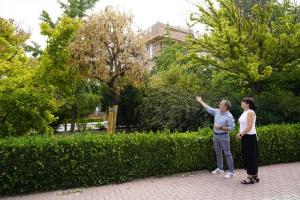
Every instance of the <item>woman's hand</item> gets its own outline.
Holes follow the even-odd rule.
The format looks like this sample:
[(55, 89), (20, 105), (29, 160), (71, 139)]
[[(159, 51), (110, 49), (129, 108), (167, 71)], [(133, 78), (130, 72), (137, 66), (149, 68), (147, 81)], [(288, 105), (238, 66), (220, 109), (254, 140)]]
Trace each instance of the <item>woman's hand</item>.
[(236, 137), (237, 137), (238, 140), (241, 140), (242, 138), (242, 134), (241, 133), (237, 133)]

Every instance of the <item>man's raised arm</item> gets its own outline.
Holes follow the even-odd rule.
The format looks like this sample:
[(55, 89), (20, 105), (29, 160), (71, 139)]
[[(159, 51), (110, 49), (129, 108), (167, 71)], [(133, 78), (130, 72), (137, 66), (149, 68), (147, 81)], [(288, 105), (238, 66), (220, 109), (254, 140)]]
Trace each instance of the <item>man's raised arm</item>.
[(197, 96), (196, 99), (206, 110), (209, 114), (214, 115), (215, 115), (215, 114), (217, 110), (217, 109), (212, 108), (204, 102), (200, 96)]

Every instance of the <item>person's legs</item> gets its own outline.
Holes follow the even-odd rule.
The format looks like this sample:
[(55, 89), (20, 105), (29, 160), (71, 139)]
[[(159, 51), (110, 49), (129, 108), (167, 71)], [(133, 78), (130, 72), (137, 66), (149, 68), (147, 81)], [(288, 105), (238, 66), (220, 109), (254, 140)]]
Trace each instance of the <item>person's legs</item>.
[(223, 170), (223, 163), (222, 148), (221, 143), (219, 137), (220, 136), (214, 135), (213, 139), (215, 152), (216, 152), (217, 168), (220, 168), (218, 169)]
[(232, 156), (230, 148), (230, 136), (228, 135), (224, 135), (222, 138), (221, 142), (222, 148), (224, 152), (228, 166), (229, 170), (228, 171), (232, 173), (234, 172), (234, 165)]
[(247, 154), (246, 150), (247, 152), (248, 140), (247, 135), (244, 135), (242, 139), (242, 155), (244, 168), (246, 171), (248, 167), (247, 164)]
[(247, 174), (253, 176), (257, 175), (258, 169), (258, 147), (256, 135), (249, 135), (248, 138), (248, 142), (249, 142), (246, 150), (247, 154), (246, 156), (247, 162)]
[(258, 174), (259, 159), (259, 145), (257, 136), (256, 135), (255, 149), (256, 153), (256, 157), (255, 161), (256, 165), (256, 174)]
[(258, 169), (258, 144), (257, 140), (256, 135), (247, 135), (243, 136), (242, 140), (243, 156), (245, 168), (247, 171), (247, 178), (240, 183), (244, 184), (252, 184), (256, 182), (259, 182), (259, 179), (257, 175)]

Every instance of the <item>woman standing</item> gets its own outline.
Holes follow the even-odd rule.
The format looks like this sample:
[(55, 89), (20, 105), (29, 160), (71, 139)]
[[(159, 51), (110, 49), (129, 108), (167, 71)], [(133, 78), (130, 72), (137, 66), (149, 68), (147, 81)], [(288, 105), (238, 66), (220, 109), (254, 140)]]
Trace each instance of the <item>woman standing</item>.
[(242, 147), (244, 166), (247, 171), (247, 178), (240, 183), (245, 184), (252, 184), (256, 182), (259, 182), (258, 174), (258, 146), (257, 135), (255, 125), (256, 121), (256, 117), (255, 110), (256, 108), (254, 99), (250, 97), (246, 97), (242, 99), (241, 103), (241, 107), (242, 107), (244, 111), (240, 117), (239, 119), (240, 127), (238, 135), (237, 133), (237, 138), (242, 141)]

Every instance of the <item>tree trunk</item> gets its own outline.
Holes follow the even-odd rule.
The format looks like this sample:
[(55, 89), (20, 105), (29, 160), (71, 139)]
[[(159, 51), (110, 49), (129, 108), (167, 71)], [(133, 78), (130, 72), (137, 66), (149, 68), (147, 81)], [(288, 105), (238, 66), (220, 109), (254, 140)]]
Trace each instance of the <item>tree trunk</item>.
[(109, 112), (108, 123), (108, 127), (107, 132), (110, 133), (114, 133), (116, 128), (116, 121), (117, 117), (118, 105), (114, 105), (111, 107), (109, 107)]
[(67, 133), (67, 123), (65, 121), (64, 125), (65, 133)]
[(76, 104), (73, 104), (71, 110), (71, 127), (70, 132), (73, 133), (75, 132), (75, 128), (76, 114)]
[(110, 133), (114, 133), (116, 128), (117, 111), (118, 109), (117, 101), (117, 97), (118, 95), (111, 90), (110, 92), (111, 96), (111, 102), (109, 108), (108, 125), (108, 127), (107, 132)]

